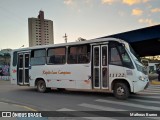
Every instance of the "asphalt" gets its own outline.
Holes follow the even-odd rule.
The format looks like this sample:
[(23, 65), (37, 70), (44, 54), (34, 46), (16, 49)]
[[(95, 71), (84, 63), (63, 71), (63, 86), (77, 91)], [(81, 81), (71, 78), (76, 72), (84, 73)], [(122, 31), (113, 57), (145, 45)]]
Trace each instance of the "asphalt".
[[(16, 112), (22, 114), (22, 112), (25, 113), (23, 112), (29, 113), (27, 112), (31, 113), (35, 113), (37, 112), (38, 114), (38, 111), (32, 108), (22, 105), (14, 104), (16, 103), (4, 102), (0, 101), (0, 120), (47, 120), (50, 118), (44, 117), (29, 117), (31, 118), (25, 117), (27, 118), (23, 117), (17, 117), (16, 114), (13, 113)], [(3, 84), (4, 84), (4, 81), (6, 80), (0, 80), (0, 83)]]
[[(28, 106), (19, 105), (11, 103), (0, 102), (0, 116), (2, 116), (3, 114), (4, 117), (0, 117), (0, 120), (47, 120), (49, 119), (45, 117), (37, 118), (33, 117), (32, 119), (32, 117), (30, 118), (14, 117), (10, 118), (12, 117), (8, 117), (6, 116), (5, 118), (5, 115), (6, 114), (1, 112), (6, 112), (19, 111), (17, 112), (23, 111), (23, 112), (27, 111), (32, 112), (37, 112), (35, 111), (39, 112), (38, 111), (32, 108), (26, 107)], [(152, 80), (151, 79), (150, 84), (155, 85), (160, 85), (160, 82), (156, 79), (154, 80)]]
[(0, 113), (2, 117), (0, 117), (0, 120), (48, 120), (48, 118), (46, 117), (29, 117), (31, 118), (25, 117), (27, 118), (23, 117), (16, 117), (14, 113), (15, 112), (19, 112), (17, 113), (24, 114), (20, 112), (22, 111), (25, 112), (25, 111), (28, 112), (29, 110), (29, 113), (35, 112), (37, 111), (33, 109), (26, 106), (14, 104), (10, 103), (0, 102), (0, 112), (2, 113)]

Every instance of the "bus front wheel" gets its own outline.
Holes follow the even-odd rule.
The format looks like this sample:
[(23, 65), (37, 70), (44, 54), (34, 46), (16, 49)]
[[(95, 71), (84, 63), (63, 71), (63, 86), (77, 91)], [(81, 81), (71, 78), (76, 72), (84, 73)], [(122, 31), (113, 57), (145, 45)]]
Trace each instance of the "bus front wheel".
[(43, 80), (39, 80), (37, 84), (37, 90), (42, 93), (46, 92), (47, 88), (46, 87), (45, 81)]
[(128, 98), (129, 96), (129, 92), (130, 94), (128, 86), (124, 83), (116, 83), (114, 87), (114, 96), (118, 99), (124, 100)]

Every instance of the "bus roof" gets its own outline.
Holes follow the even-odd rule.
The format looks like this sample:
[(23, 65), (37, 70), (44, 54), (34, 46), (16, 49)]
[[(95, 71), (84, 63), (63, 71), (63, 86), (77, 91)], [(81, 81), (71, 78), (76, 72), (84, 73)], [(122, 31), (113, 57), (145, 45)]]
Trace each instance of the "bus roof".
[(120, 39), (114, 38), (96, 38), (98, 39), (94, 39), (83, 41), (79, 41), (66, 43), (52, 44), (46, 45), (42, 45), (30, 47), (15, 49), (11, 51), (21, 51), (33, 49), (47, 48), (54, 47), (58, 47), (72, 45), (78, 45), (90, 43), (97, 43), (101, 42), (116, 41), (122, 43), (128, 43), (125, 41)]

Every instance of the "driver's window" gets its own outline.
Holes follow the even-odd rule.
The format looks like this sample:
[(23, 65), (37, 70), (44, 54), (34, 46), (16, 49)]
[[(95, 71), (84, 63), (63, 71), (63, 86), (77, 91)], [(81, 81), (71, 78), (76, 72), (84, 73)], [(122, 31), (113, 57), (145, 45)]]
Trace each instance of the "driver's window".
[(123, 53), (125, 54), (122, 54), (122, 58), (124, 62), (131, 62), (129, 57), (127, 53)]
[(122, 65), (122, 60), (121, 62), (120, 56), (116, 47), (111, 47), (110, 52), (110, 64), (121, 65)]
[(122, 58), (123, 64), (123, 66), (130, 68), (134, 68), (134, 67), (130, 58), (126, 50), (125, 51), (125, 46), (118, 46), (118, 49)]

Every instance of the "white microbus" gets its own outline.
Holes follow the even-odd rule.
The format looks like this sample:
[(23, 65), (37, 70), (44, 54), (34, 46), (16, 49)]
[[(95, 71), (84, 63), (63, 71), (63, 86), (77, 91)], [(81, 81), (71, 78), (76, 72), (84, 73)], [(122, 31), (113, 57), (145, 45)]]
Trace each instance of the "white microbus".
[(101, 39), (96, 39), (84, 41), (68, 43), (48, 45), (29, 47), (31, 48), (25, 48), (14, 50), (12, 51), (11, 60), (11, 66), (10, 70), (11, 74), (11, 83), (14, 84), (24, 86), (36, 86), (39, 92), (45, 92), (51, 88), (64, 89), (74, 89), (90, 91), (109, 91), (113, 92), (116, 98), (121, 99), (126, 99), (131, 93), (135, 93), (143, 90), (148, 87), (149, 80), (146, 74), (144, 67), (134, 54), (133, 50), (131, 48), (128, 43), (122, 40), (113, 38), (99, 38)]

